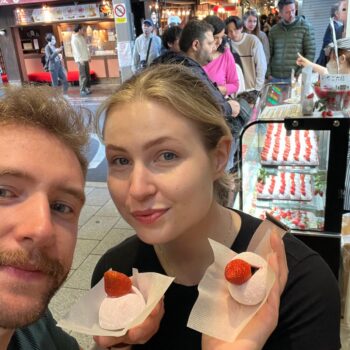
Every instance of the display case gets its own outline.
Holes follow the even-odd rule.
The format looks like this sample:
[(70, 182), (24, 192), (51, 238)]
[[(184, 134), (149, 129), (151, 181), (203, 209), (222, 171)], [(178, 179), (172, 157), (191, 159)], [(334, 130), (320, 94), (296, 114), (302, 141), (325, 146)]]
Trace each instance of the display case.
[(345, 179), (349, 131), (349, 119), (337, 112), (332, 118), (321, 118), (318, 113), (308, 117), (302, 117), (300, 104), (285, 103), (294, 101), (290, 86), (286, 84), (266, 84), (256, 105), (256, 117), (248, 123), (242, 132), (240, 139), (239, 170), (241, 181), (241, 187), (239, 193), (239, 205), (240, 209), (256, 217), (265, 218), (266, 213), (270, 214), (298, 235), (303, 236), (305, 241), (311, 241), (320, 246), (315, 250), (323, 250), (326, 255), (330, 245), (334, 244), (336, 251), (332, 264), (335, 271), (339, 268), (340, 237), (343, 208)]

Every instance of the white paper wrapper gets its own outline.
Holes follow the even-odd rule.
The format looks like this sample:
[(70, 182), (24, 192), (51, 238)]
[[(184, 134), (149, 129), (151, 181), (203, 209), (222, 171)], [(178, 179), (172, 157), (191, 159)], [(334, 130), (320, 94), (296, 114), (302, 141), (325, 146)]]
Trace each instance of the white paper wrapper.
[[(219, 243), (209, 239), (214, 255), (214, 262), (207, 270), (198, 287), (199, 295), (190, 315), (187, 326), (209, 336), (228, 342), (233, 342), (241, 331), (265, 302), (273, 284), (275, 279), (274, 272), (268, 267), (266, 279), (266, 286), (267, 292), (265, 297), (261, 303), (253, 306), (248, 306), (240, 304), (233, 299), (228, 291), (227, 284), (224, 274), (226, 264), (237, 254), (230, 249)], [(277, 231), (282, 237), (286, 232), (266, 219), (260, 225), (254, 234), (247, 250), (256, 253), (266, 260), (272, 251), (270, 245), (270, 235), (273, 231)]]
[(99, 325), (99, 310), (101, 302), (106, 296), (104, 289), (104, 282), (103, 277), (99, 283), (84, 295), (58, 323), (59, 327), (70, 330), (89, 335), (106, 336), (113, 336), (118, 337), (124, 335), (131, 328), (143, 322), (151, 312), (162, 297), (174, 279), (173, 277), (169, 277), (158, 273), (140, 273), (135, 269), (133, 269), (133, 276), (131, 277), (133, 285), (140, 290), (146, 302), (146, 306), (144, 310), (140, 310), (140, 314), (124, 329), (113, 331), (102, 329)]

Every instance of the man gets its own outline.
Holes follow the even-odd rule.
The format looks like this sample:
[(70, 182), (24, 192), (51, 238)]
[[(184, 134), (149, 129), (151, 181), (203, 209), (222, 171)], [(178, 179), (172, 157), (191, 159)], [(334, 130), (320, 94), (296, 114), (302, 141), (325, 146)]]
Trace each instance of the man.
[(5, 95), (0, 101), (0, 287), (0, 350), (25, 350), (46, 349), (50, 350), (79, 349), (77, 341), (57, 327), (47, 307), (51, 298), (66, 278), (71, 266), (77, 235), (79, 214), (84, 202), (84, 186), (87, 164), (83, 151), (88, 142), (88, 135), (82, 119), (72, 110), (67, 101), (53, 90), (35, 87), (22, 87), (11, 90), (7, 89)]
[(181, 50), (180, 49), (179, 42), (182, 31), (182, 28), (179, 26), (170, 26), (164, 30), (162, 37), (162, 43), (163, 47), (162, 50), (162, 54), (163, 54), (169, 51), (176, 52), (180, 52)]
[(154, 59), (160, 55), (161, 51), (161, 39), (157, 35), (153, 34), (153, 27), (154, 25), (152, 19), (145, 19), (142, 25), (143, 34), (136, 38), (135, 43), (133, 54), (132, 70), (135, 74), (139, 70), (144, 68), (148, 66)]
[[(334, 4), (331, 8), (331, 17), (333, 20), (334, 30), (335, 28), (336, 39), (341, 39), (343, 35), (344, 28), (346, 27), (347, 15), (347, 1), (341, 1)], [(329, 44), (333, 42), (333, 35), (330, 23), (328, 25), (325, 34), (324, 34), (322, 47), (318, 58), (316, 63), (322, 66), (326, 67), (328, 60), (324, 50)]]
[(65, 69), (62, 63), (61, 54), (63, 50), (63, 46), (56, 48), (56, 40), (55, 36), (51, 33), (47, 33), (45, 37), (47, 44), (45, 47), (45, 53), (46, 61), (48, 62), (47, 66), (50, 73), (52, 84), (53, 87), (57, 87), (60, 79), (63, 87), (63, 93), (67, 95), (68, 89), (68, 83)]
[(254, 35), (242, 32), (245, 23), (237, 16), (230, 16), (225, 20), (227, 34), (230, 39), (230, 44), (233, 50), (238, 53), (243, 68), (245, 86), (246, 90), (251, 90), (260, 91), (264, 85), (267, 66), (266, 58), (262, 44), (258, 37)]
[(237, 117), (240, 112), (240, 106), (238, 102), (234, 100), (226, 100), (219, 90), (210, 80), (202, 67), (208, 63), (213, 59), (213, 51), (215, 48), (215, 43), (213, 34), (214, 30), (211, 24), (204, 21), (195, 20), (191, 20), (184, 27), (180, 38), (179, 45), (182, 52), (180, 53), (169, 51), (156, 59), (153, 63), (183, 64), (191, 68), (193, 72), (199, 76), (206, 84), (212, 92), (222, 109), (223, 113), (228, 121), (232, 123), (232, 118)]
[(280, 0), (278, 6), (281, 18), (280, 22), (273, 26), (269, 34), (269, 38), (271, 54), (270, 61), (268, 66), (267, 75), (268, 79), (272, 82), (285, 82), (290, 83), (292, 70), (293, 68), (297, 77), (300, 73), (302, 69), (296, 63), (297, 54), (299, 53), (311, 61), (314, 61), (315, 51), (315, 38), (314, 31), (311, 25), (307, 20), (300, 16), (295, 16), (295, 0)]
[(77, 24), (74, 28), (74, 33), (72, 34), (71, 43), (73, 56), (75, 61), (78, 65), (79, 70), (79, 74), (80, 96), (86, 96), (91, 93), (90, 88), (91, 84), (90, 69), (89, 64), (90, 58), (90, 54), (84, 35), (84, 29), (81, 24)]

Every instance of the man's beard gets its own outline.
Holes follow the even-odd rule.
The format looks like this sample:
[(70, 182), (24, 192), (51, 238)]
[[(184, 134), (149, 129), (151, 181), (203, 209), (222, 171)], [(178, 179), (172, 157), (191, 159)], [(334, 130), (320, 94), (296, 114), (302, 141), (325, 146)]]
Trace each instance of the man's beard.
[[(50, 300), (65, 280), (69, 271), (65, 271), (64, 267), (58, 260), (47, 257), (47, 255), (37, 250), (36, 251), (28, 252), (21, 250), (14, 251), (0, 251), (0, 268), (8, 266), (15, 267), (19, 267), (29, 265), (49, 277), (46, 281), (47, 290), (43, 289), (40, 291), (30, 290), (30, 286), (24, 281), (12, 285), (4, 290), (14, 296), (18, 296), (19, 303), (16, 305), (9, 305), (7, 300), (2, 294), (3, 285), (1, 286), (0, 293), (0, 327), (4, 328), (13, 329), (27, 325), (34, 322), (40, 318), (46, 309)], [(27, 299), (21, 306), (20, 303), (21, 298)]]

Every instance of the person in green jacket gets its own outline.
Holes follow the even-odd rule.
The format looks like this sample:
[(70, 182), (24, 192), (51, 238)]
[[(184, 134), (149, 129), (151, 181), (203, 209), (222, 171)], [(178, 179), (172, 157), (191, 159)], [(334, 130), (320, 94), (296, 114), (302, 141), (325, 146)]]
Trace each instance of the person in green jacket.
[(290, 82), (293, 68), (297, 77), (301, 73), (301, 68), (296, 63), (295, 59), (298, 52), (312, 62), (315, 56), (315, 37), (313, 28), (309, 22), (302, 16), (296, 16), (295, 0), (280, 0), (278, 6), (281, 18), (281, 21), (272, 28), (269, 34), (270, 52), (270, 59), (267, 71), (267, 77), (270, 82)]

